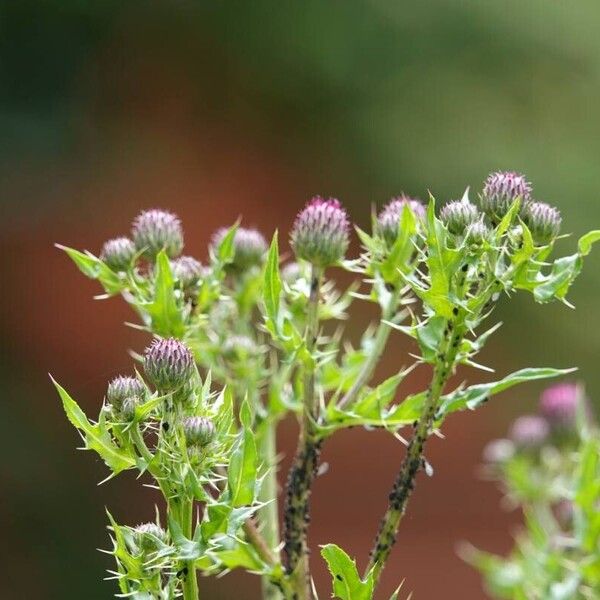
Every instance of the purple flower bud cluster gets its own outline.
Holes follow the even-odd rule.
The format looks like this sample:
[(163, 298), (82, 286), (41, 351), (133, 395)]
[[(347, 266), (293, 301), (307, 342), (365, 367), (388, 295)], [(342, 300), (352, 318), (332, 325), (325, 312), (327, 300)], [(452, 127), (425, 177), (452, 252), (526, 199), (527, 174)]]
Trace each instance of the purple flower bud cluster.
[(184, 244), (181, 223), (178, 217), (172, 213), (158, 209), (152, 209), (140, 213), (133, 222), (132, 229), (132, 237), (138, 251), (142, 252), (148, 259), (153, 260), (160, 251), (164, 249), (170, 259), (180, 255)]
[(194, 416), (192, 417), (188, 417), (183, 420), (182, 426), (187, 446), (198, 447), (205, 447), (215, 439), (216, 431), (214, 424), (210, 419), (205, 417)]
[(144, 359), (144, 369), (149, 378), (159, 391), (166, 392), (174, 391), (189, 381), (194, 372), (194, 360), (192, 354), (185, 344), (173, 338), (168, 339), (157, 339), (146, 349)]
[(450, 233), (457, 235), (463, 235), (471, 225), (473, 225), (481, 216), (476, 206), (470, 202), (466, 199), (448, 202), (443, 208), (440, 213), (440, 219), (446, 226)]
[(135, 407), (144, 402), (147, 396), (147, 390), (145, 386), (139, 379), (126, 376), (119, 376), (109, 382), (106, 394), (107, 400), (118, 415), (127, 420), (131, 420), (135, 413)]
[(107, 241), (103, 246), (100, 257), (111, 269), (117, 272), (126, 271), (131, 265), (136, 254), (136, 248), (132, 240), (126, 237), (119, 237)]
[(322, 268), (332, 265), (344, 257), (349, 243), (349, 222), (347, 214), (339, 201), (333, 198), (325, 199), (318, 196), (310, 200), (305, 207), (298, 215), (293, 226), (290, 238), (292, 247), (297, 257)]
[(487, 177), (481, 196), (481, 207), (485, 214), (494, 222), (499, 221), (508, 211), (516, 199), (519, 197), (524, 204), (530, 201), (532, 189), (530, 184), (523, 175), (515, 172), (494, 172)]
[(556, 208), (551, 206), (546, 203), (537, 201), (528, 203), (524, 206), (521, 214), (523, 221), (529, 229), (535, 242), (540, 245), (546, 245), (559, 235), (562, 219), (560, 213)]
[(426, 211), (424, 206), (420, 200), (406, 196), (404, 193), (399, 196), (393, 198), (380, 212), (377, 219), (377, 228), (378, 232), (390, 247), (396, 241), (401, 225), (401, 221), (405, 206), (409, 207), (417, 219), (424, 221), (426, 217)]

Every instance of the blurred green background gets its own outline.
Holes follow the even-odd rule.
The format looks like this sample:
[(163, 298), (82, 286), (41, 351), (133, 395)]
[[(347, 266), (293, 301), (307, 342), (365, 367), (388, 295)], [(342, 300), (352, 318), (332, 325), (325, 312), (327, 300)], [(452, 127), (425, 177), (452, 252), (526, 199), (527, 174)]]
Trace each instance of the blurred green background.
[[(314, 193), (339, 196), (359, 224), (367, 224), (372, 203), (381, 204), (402, 190), (425, 198), (429, 189), (440, 201), (459, 197), (468, 184), (476, 193), (490, 170), (513, 169), (528, 174), (536, 197), (560, 206), (566, 230), (578, 235), (600, 224), (598, 168), (600, 157), (600, 4), (592, 0), (570, 3), (541, 0), (495, 2), (426, 0), (420, 2), (382, 1), (233, 2), (76, 0), (5, 0), (0, 5), (0, 233), (2, 276), (0, 327), (4, 348), (0, 373), (3, 401), (0, 423), (2, 492), (0, 496), (2, 597), (20, 599), (110, 598), (114, 585), (100, 580), (110, 561), (93, 549), (107, 546), (104, 505), (122, 521), (134, 523), (151, 518), (153, 497), (130, 476), (96, 488), (105, 471), (94, 456), (72, 451), (78, 439), (65, 420), (45, 372), (51, 371), (93, 415), (100, 403), (107, 379), (130, 366), (126, 348), (142, 349), (145, 339), (121, 324), (131, 316), (118, 301), (95, 303), (96, 285), (83, 279), (52, 246), (53, 241), (97, 251), (105, 238), (124, 232), (140, 207), (160, 206), (176, 211), (185, 223), (189, 252), (204, 258), (210, 232), (240, 215), (269, 235), (276, 226), (286, 232), (296, 210)], [(485, 597), (477, 578), (455, 555), (455, 544), (465, 538), (489, 550), (506, 550), (518, 515), (501, 513), (498, 494), (478, 478), (476, 466), (485, 441), (504, 433), (511, 418), (534, 407), (540, 387), (528, 386), (501, 396), (479, 413), (453, 418), (431, 452), (437, 477), (420, 483), (382, 589), (389, 592), (404, 576), (416, 599)], [(497, 310), (505, 324), (483, 357), (502, 374), (522, 366), (578, 366), (593, 399), (600, 391), (597, 363), (600, 346), (600, 253), (592, 254), (571, 296), (577, 312), (558, 305), (538, 307), (524, 295)], [(352, 431), (325, 448), (332, 470), (314, 490), (313, 544), (336, 540), (363, 564), (401, 454), (393, 441)], [(206, 598), (258, 598), (255, 580), (235, 575), (204, 584)], [(315, 574), (327, 598), (327, 577), (315, 551)], [(285, 450), (293, 447), (294, 425), (286, 424), (280, 437)], [(392, 345), (388, 359), (392, 366), (404, 360)], [(575, 248), (573, 238), (560, 242), (565, 253)]]

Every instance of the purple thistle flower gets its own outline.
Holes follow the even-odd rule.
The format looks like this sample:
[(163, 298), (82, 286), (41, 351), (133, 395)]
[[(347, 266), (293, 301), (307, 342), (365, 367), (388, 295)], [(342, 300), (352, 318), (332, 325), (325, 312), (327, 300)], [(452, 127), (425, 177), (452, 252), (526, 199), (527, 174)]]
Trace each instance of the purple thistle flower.
[(210, 419), (205, 417), (194, 416), (192, 417), (188, 417), (183, 420), (182, 426), (187, 445), (203, 447), (209, 444), (214, 440), (216, 433), (215, 427), (213, 423)]
[(470, 225), (474, 224), (479, 219), (480, 214), (476, 206), (466, 199), (463, 199), (450, 202), (443, 206), (440, 212), (440, 219), (446, 226), (451, 234), (462, 235)]
[(399, 229), (404, 209), (407, 204), (418, 220), (426, 220), (426, 209), (420, 200), (409, 197), (401, 193), (401, 196), (395, 197), (380, 211), (377, 221), (377, 229), (390, 247), (394, 243), (398, 236)]
[(554, 385), (548, 388), (541, 394), (539, 406), (540, 412), (544, 417), (553, 429), (567, 429), (571, 428), (575, 425), (578, 406), (579, 392), (576, 384), (567, 382)]
[(484, 213), (493, 221), (499, 221), (508, 211), (513, 203), (517, 198), (521, 198), (522, 203), (528, 203), (530, 199), (532, 190), (531, 185), (526, 179), (524, 175), (514, 172), (496, 172), (489, 175), (485, 183), (481, 197), (481, 207)]
[(113, 271), (125, 271), (130, 267), (136, 253), (136, 249), (133, 241), (126, 237), (118, 237), (105, 242), (100, 255), (100, 259), (104, 261)]
[[(144, 401), (147, 395), (147, 390), (143, 383), (136, 378), (127, 376), (118, 376), (109, 382), (106, 394), (107, 401), (118, 411), (122, 411), (125, 408), (127, 413), (131, 412), (131, 406), (132, 403), (135, 410), (135, 405)], [(130, 406), (125, 407), (127, 403)]]
[[(262, 264), (268, 248), (268, 245), (263, 235), (257, 229), (239, 227), (235, 232), (233, 241), (234, 249), (234, 257), (231, 265), (238, 270), (244, 270)], [(211, 245), (216, 248), (221, 242), (228, 231), (228, 228), (220, 228), (212, 237)]]
[(493, 464), (501, 464), (512, 458), (514, 454), (514, 445), (512, 441), (507, 439), (496, 439), (491, 441), (484, 447), (483, 456), (485, 462)]
[(187, 256), (183, 256), (171, 261), (171, 268), (174, 278), (179, 281), (182, 289), (187, 290), (194, 287), (199, 281), (201, 279), (205, 269), (201, 263), (193, 257)]
[(183, 248), (183, 234), (180, 220), (175, 214), (159, 209), (152, 209), (140, 213), (135, 219), (132, 226), (132, 237), (138, 251), (142, 251), (147, 258), (153, 260), (163, 248), (169, 257), (173, 258), (179, 255)]
[(510, 430), (510, 437), (517, 447), (524, 449), (533, 449), (539, 447), (547, 440), (550, 429), (546, 420), (542, 417), (535, 415), (526, 415), (517, 418), (513, 423)]
[(349, 222), (347, 213), (338, 200), (333, 198), (326, 199), (316, 196), (310, 200), (296, 218), (290, 236), (291, 245), (297, 257), (323, 268), (332, 265), (344, 257), (349, 243)]
[(160, 391), (173, 391), (183, 385), (192, 377), (194, 370), (194, 359), (188, 347), (178, 340), (172, 338), (168, 339), (157, 339), (145, 350), (144, 365), (145, 371), (149, 378)]
[(562, 218), (559, 211), (555, 208), (543, 202), (530, 202), (523, 207), (521, 214), (523, 221), (529, 229), (535, 242), (541, 245), (544, 245), (550, 242), (559, 234)]

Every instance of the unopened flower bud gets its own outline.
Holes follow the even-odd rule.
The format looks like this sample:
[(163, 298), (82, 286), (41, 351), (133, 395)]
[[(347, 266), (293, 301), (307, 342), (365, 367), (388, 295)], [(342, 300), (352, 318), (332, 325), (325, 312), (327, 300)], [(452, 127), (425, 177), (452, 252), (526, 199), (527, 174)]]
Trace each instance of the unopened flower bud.
[(411, 198), (403, 194), (401, 196), (393, 198), (379, 213), (377, 221), (377, 229), (380, 234), (390, 246), (395, 242), (398, 236), (401, 221), (405, 206), (408, 206), (417, 218), (424, 221), (426, 217), (426, 211), (424, 206), (420, 200)]
[(143, 402), (147, 394), (146, 388), (142, 382), (136, 378), (125, 376), (118, 376), (109, 383), (106, 394), (107, 401), (118, 411), (122, 411), (127, 400), (131, 399), (135, 404)]
[(189, 446), (205, 447), (214, 440), (216, 433), (215, 427), (213, 423), (208, 417), (188, 417), (183, 421), (182, 425), (186, 443)]
[(172, 273), (175, 279), (178, 280), (182, 289), (187, 290), (194, 287), (199, 281), (201, 279), (204, 272), (204, 268), (200, 262), (194, 258), (189, 256), (183, 256), (171, 261), (171, 267)]
[(492, 464), (501, 464), (511, 459), (514, 454), (514, 445), (512, 441), (507, 439), (497, 439), (491, 441), (484, 447), (483, 456), (485, 462)]
[(292, 247), (297, 257), (305, 260), (316, 266), (323, 268), (334, 264), (344, 257), (349, 243), (349, 223), (347, 213), (338, 200), (333, 198), (325, 199), (318, 196), (310, 200), (305, 207), (298, 215), (293, 226), (290, 238)]
[(523, 449), (534, 449), (539, 447), (547, 440), (549, 433), (549, 425), (545, 419), (536, 415), (526, 415), (518, 418), (514, 421), (510, 431), (510, 437), (517, 447)]
[(119, 237), (107, 241), (103, 246), (100, 257), (113, 271), (125, 271), (130, 267), (136, 252), (135, 244), (127, 237)]
[(489, 228), (484, 222), (480, 220), (471, 224), (468, 229), (466, 235), (466, 240), (469, 245), (479, 246), (490, 239), (491, 233)]
[(440, 219), (446, 226), (451, 234), (462, 235), (467, 229), (479, 219), (480, 215), (476, 206), (464, 198), (463, 200), (452, 201), (446, 204), (440, 211)]
[[(258, 230), (254, 229), (239, 227), (236, 231), (233, 238), (234, 254), (232, 262), (232, 267), (241, 271), (248, 269), (255, 266), (259, 266), (263, 263), (268, 247), (268, 245), (264, 237)], [(228, 231), (227, 228), (221, 228), (212, 236), (212, 246), (215, 247), (219, 245)]]
[(489, 175), (485, 183), (481, 198), (481, 207), (484, 213), (494, 222), (499, 221), (508, 211), (516, 199), (520, 198), (523, 205), (529, 202), (531, 195), (531, 185), (524, 176), (515, 172), (496, 172)]
[(559, 233), (562, 220), (560, 213), (557, 209), (543, 202), (530, 202), (523, 208), (522, 215), (523, 222), (525, 223), (531, 232), (533, 239), (537, 244), (544, 245), (552, 241)]
[(192, 377), (194, 370), (194, 359), (189, 349), (181, 341), (172, 338), (168, 339), (157, 339), (145, 350), (144, 367), (145, 371), (149, 378), (160, 391), (173, 391), (183, 385)]
[(142, 251), (147, 258), (152, 259), (163, 249), (171, 259), (181, 254), (183, 246), (183, 234), (180, 220), (177, 216), (165, 210), (153, 209), (141, 212), (133, 222), (132, 231), (132, 236), (138, 251)]
[(569, 429), (575, 426), (578, 407), (579, 395), (578, 386), (574, 383), (560, 383), (547, 388), (541, 395), (539, 409), (542, 414), (553, 429)]
[(139, 525), (134, 529), (135, 543), (138, 549), (144, 553), (149, 553), (158, 551), (162, 545), (168, 544), (168, 536), (167, 532), (155, 523), (151, 522)]

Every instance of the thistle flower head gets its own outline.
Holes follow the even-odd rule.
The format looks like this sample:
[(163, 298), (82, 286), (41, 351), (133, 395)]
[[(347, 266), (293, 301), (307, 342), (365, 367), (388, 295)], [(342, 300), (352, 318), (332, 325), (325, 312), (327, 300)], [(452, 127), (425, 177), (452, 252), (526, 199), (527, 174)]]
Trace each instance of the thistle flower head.
[(493, 221), (498, 221), (507, 213), (514, 201), (519, 197), (524, 204), (530, 200), (532, 187), (530, 183), (526, 180), (525, 176), (518, 173), (517, 172), (495, 172), (489, 175), (485, 183), (481, 197), (481, 207), (484, 213)]
[(132, 237), (138, 251), (142, 251), (147, 258), (152, 259), (163, 249), (171, 259), (181, 254), (183, 246), (183, 234), (180, 220), (177, 216), (170, 212), (158, 209), (152, 209), (140, 213), (135, 219), (132, 226)]
[(510, 437), (517, 447), (524, 449), (533, 449), (542, 445), (547, 440), (549, 433), (549, 426), (546, 420), (542, 417), (535, 415), (526, 415), (517, 418), (513, 423), (510, 432)]
[(464, 234), (468, 227), (475, 223), (479, 219), (480, 214), (476, 206), (470, 202), (466, 198), (461, 200), (452, 201), (443, 206), (440, 212), (440, 219), (446, 226), (451, 234), (460, 235)]
[(305, 207), (298, 215), (293, 226), (290, 238), (292, 247), (297, 257), (305, 260), (316, 266), (324, 268), (333, 264), (344, 257), (349, 241), (349, 220), (345, 210), (337, 199), (332, 198), (326, 199), (316, 196), (309, 201)]
[(533, 239), (537, 244), (544, 245), (552, 241), (559, 233), (562, 220), (560, 213), (557, 209), (543, 202), (529, 202), (524, 206), (521, 214), (523, 221), (527, 226), (531, 232)]
[(124, 271), (130, 267), (136, 252), (135, 244), (128, 237), (118, 237), (105, 242), (101, 251), (100, 258), (114, 271)]
[(106, 394), (107, 401), (118, 411), (122, 410), (127, 400), (132, 400), (135, 404), (143, 402), (147, 394), (146, 388), (141, 381), (136, 378), (127, 376), (118, 376), (109, 382)]
[(160, 391), (173, 391), (183, 385), (192, 377), (194, 370), (194, 362), (192, 354), (185, 344), (175, 339), (157, 339), (146, 349), (144, 359), (144, 369), (149, 378)]
[(553, 429), (567, 429), (573, 427), (575, 423), (578, 408), (579, 394), (577, 385), (574, 383), (559, 383), (548, 388), (541, 394), (539, 406), (540, 412)]
[(148, 522), (150, 523), (139, 524), (134, 530), (134, 537), (136, 546), (141, 552), (146, 553), (155, 552), (160, 549), (160, 546), (168, 543), (168, 536), (167, 532), (154, 522)]
[(482, 220), (478, 220), (471, 224), (468, 228), (466, 235), (466, 239), (467, 243), (475, 246), (479, 246), (486, 241), (490, 239), (491, 233), (489, 228)]
[(182, 424), (183, 430), (187, 445), (190, 446), (203, 447), (209, 444), (214, 440), (216, 433), (215, 427), (213, 423), (209, 418), (196, 416), (185, 418)]
[(172, 273), (175, 279), (178, 280), (182, 288), (186, 290), (195, 286), (199, 281), (201, 279), (204, 272), (204, 267), (199, 261), (192, 257), (188, 256), (182, 256), (170, 262)]
[(408, 206), (419, 220), (425, 220), (426, 216), (426, 211), (424, 206), (420, 200), (411, 198), (403, 194), (401, 196), (395, 197), (380, 211), (377, 221), (377, 229), (380, 234), (391, 247), (397, 238), (401, 221), (405, 206)]
[(510, 460), (514, 454), (514, 445), (512, 441), (507, 439), (497, 439), (491, 441), (484, 447), (483, 456), (485, 462), (492, 464), (500, 464)]
[[(263, 263), (268, 247), (268, 245), (263, 235), (257, 229), (239, 227), (235, 232), (233, 241), (234, 249), (234, 255), (232, 263), (233, 267), (239, 270), (244, 270), (255, 266), (259, 266)], [(227, 228), (220, 228), (212, 237), (212, 247), (218, 246), (226, 234), (228, 230)]]

